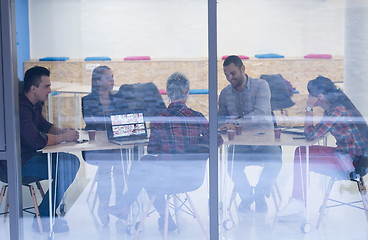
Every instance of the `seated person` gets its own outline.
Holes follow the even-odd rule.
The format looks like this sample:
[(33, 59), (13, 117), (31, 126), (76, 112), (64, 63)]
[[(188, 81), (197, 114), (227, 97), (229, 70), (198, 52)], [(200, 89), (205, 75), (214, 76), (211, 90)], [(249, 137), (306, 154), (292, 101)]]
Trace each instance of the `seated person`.
[[(113, 172), (113, 178), (116, 190), (115, 199), (116, 204), (118, 204), (123, 194), (124, 188), (124, 182), (122, 162), (121, 156), (126, 154), (121, 154), (119, 150), (102, 150), (98, 151), (89, 151), (83, 152), (84, 159), (89, 163), (98, 166), (97, 175), (97, 188), (96, 193), (99, 200), (98, 211), (98, 215), (102, 224), (109, 224), (109, 205), (112, 187), (111, 180), (111, 169)], [(92, 90), (90, 94), (82, 98), (82, 112), (86, 125), (85, 130), (91, 130), (106, 131), (105, 112), (116, 110), (118, 107), (118, 102), (111, 92), (114, 86), (114, 78), (111, 69), (107, 66), (99, 66), (94, 69), (92, 73)]]
[[(272, 120), (270, 99), (271, 95), (269, 87), (266, 81), (262, 79), (254, 79), (249, 77), (245, 72), (245, 67), (241, 59), (237, 56), (233, 55), (226, 58), (223, 64), (224, 73), (230, 84), (221, 91), (219, 98), (219, 106), (218, 115), (220, 124), (224, 124), (220, 129), (235, 129), (235, 120), (246, 130), (273, 130), (274, 126)], [(269, 196), (272, 186), (280, 171), (282, 162), (280, 146), (268, 146), (232, 145), (229, 149), (229, 161), (234, 154), (234, 162), (228, 164), (228, 171), (234, 182), (234, 190), (239, 194), (241, 201), (238, 210), (244, 212), (251, 211), (251, 204), (255, 201), (255, 210), (258, 212), (267, 212), (268, 208), (266, 201), (266, 196)], [(245, 166), (254, 166), (254, 165), (263, 167), (258, 183), (254, 188), (250, 185), (247, 177), (244, 173)]]
[[(168, 78), (166, 88), (170, 103), (167, 109), (161, 113), (150, 125), (151, 132), (147, 150), (149, 154), (158, 154), (157, 156), (147, 155), (138, 163), (132, 166), (130, 174), (128, 178), (128, 191), (124, 194), (123, 199), (124, 205), (118, 210), (116, 215), (126, 219), (130, 206), (136, 199), (142, 188), (145, 188), (149, 194), (153, 194), (157, 197), (154, 206), (161, 216), (158, 221), (160, 228), (163, 228), (165, 203), (164, 196), (160, 189), (172, 186), (184, 189), (189, 185), (193, 185), (196, 180), (203, 182), (200, 176), (204, 176), (204, 171), (205, 161), (199, 161), (195, 162), (191, 157), (185, 158), (187, 153), (196, 153), (202, 144), (208, 146), (209, 142), (209, 127), (208, 122), (204, 115), (187, 107), (185, 104), (189, 96), (189, 81), (182, 73), (174, 73)], [(174, 230), (176, 227), (171, 217), (169, 219), (169, 230)], [(188, 179), (187, 177), (192, 180), (184, 182), (180, 181), (184, 178)], [(222, 144), (222, 139), (219, 135), (219, 143)], [(179, 175), (185, 175), (181, 180)]]
[[(22, 177), (36, 177), (42, 180), (48, 179), (48, 167), (47, 154), (36, 151), (45, 147), (67, 141), (76, 141), (79, 137), (78, 131), (70, 129), (60, 129), (49, 122), (43, 117), (42, 112), (43, 102), (47, 100), (48, 96), (51, 91), (50, 74), (49, 70), (43, 67), (35, 66), (26, 71), (24, 79), (24, 89), (19, 98), (20, 129), (21, 141)], [(80, 165), (79, 160), (75, 155), (64, 153), (52, 154), (52, 179), (55, 179), (56, 167), (56, 160), (57, 154), (59, 159), (58, 168), (58, 180), (52, 182), (52, 191), (54, 192), (56, 186), (56, 207), (59, 205), (65, 192), (74, 180)], [(49, 196), (47, 192), (39, 206), (40, 217), (49, 217)], [(54, 232), (65, 232), (69, 230), (68, 223), (63, 219), (55, 218)], [(48, 219), (42, 219), (43, 231), (49, 231), (49, 223)], [(38, 225), (35, 217), (33, 224), (33, 229), (38, 232)]]
[[(349, 179), (349, 175), (354, 169), (353, 161), (363, 156), (367, 148), (368, 138), (368, 128), (366, 123), (360, 112), (343, 92), (335, 86), (331, 80), (325, 77), (320, 76), (315, 79), (308, 82), (308, 88), (309, 96), (306, 106), (304, 130), (306, 138), (310, 140), (321, 137), (330, 132), (336, 138), (336, 147), (320, 146), (311, 146), (309, 152), (309, 169), (314, 172), (319, 173), (333, 177)], [(305, 188), (302, 184), (306, 182), (305, 157), (306, 150), (304, 146), (296, 149), (294, 159), (294, 179), (292, 197), (284, 209), (276, 215), (280, 220), (291, 221), (303, 220), (305, 217), (305, 210), (304, 197), (306, 193)], [(321, 107), (324, 111), (324, 115), (322, 119), (318, 124), (314, 125), (313, 120), (313, 107)]]

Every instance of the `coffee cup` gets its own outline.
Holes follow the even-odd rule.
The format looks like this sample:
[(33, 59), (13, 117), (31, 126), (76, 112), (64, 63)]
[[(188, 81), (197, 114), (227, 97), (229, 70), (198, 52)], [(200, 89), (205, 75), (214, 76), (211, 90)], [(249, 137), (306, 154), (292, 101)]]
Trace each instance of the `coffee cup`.
[(236, 135), (241, 135), (242, 133), (242, 126), (240, 125), (236, 125), (235, 128)]
[(88, 130), (89, 141), (94, 141), (95, 140), (96, 130)]
[(282, 130), (277, 128), (275, 128), (274, 131), (275, 139), (280, 139)]
[(228, 138), (229, 141), (234, 140), (235, 134), (235, 130), (227, 130)]

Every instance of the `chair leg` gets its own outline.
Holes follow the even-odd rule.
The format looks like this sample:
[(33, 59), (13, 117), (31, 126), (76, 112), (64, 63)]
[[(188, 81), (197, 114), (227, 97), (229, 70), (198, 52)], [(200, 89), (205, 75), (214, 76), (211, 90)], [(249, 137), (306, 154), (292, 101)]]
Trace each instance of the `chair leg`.
[(279, 211), (281, 200), (281, 195), (277, 184), (275, 181), (274, 185), (271, 190), (271, 195), (273, 199), (276, 210), (276, 212), (280, 212)]
[[(154, 202), (156, 198), (154, 195), (149, 202), (143, 214), (143, 215), (140, 220), (138, 226), (137, 226), (132, 238), (132, 240), (138, 239), (137, 238), (139, 234), (142, 230), (144, 225), (144, 223), (149, 213), (151, 208), (152, 208), (153, 202)], [(134, 228), (134, 225), (133, 226)]]
[(43, 231), (43, 228), (41, 222), (40, 212), (39, 211), (38, 204), (34, 188), (32, 185), (27, 185), (28, 189), (29, 188), (31, 196), (32, 196), (33, 203), (38, 224), (39, 231), (42, 235)]
[[(227, 208), (226, 209), (228, 215), (227, 215), (232, 222), (234, 222), (234, 217), (231, 210), (233, 204), (235, 205), (235, 209), (236, 219), (239, 219), (237, 213), (238, 215), (237, 206), (237, 200), (236, 202), (237, 191), (236, 193), (233, 189), (231, 196), (229, 200), (229, 204)], [(224, 219), (224, 221), (226, 221), (229, 219)]]
[(319, 216), (317, 222), (316, 228), (318, 229), (321, 223), (323, 214), (324, 214), (325, 209), (327, 206), (327, 204), (329, 197), (331, 191), (335, 180), (334, 178), (331, 178), (329, 182), (328, 186), (326, 190), (324, 199), (319, 211)]
[(180, 232), (180, 223), (179, 216), (178, 212), (176, 212), (178, 208), (178, 198), (180, 198), (176, 195), (174, 195), (173, 198), (175, 213), (175, 220), (177, 228), (177, 232)]
[(4, 211), (4, 223), (6, 220), (6, 218), (8, 214), (9, 210), (9, 196), (10, 195), (6, 194), (6, 201)]
[(6, 192), (7, 185), (3, 185), (0, 192), (0, 207), (1, 205)]
[(205, 236), (207, 240), (209, 240), (210, 239), (209, 234), (202, 221), (193, 203), (191, 199), (187, 193), (185, 193), (186, 197), (186, 198), (188, 201), (195, 216), (195, 217), (197, 220), (201, 228), (201, 229)]
[(366, 187), (364, 181), (363, 176), (362, 178), (361, 176), (359, 181), (357, 181), (358, 189), (361, 195), (363, 205), (367, 220), (368, 222), (368, 196)]
[(39, 181), (37, 181), (35, 182), (38, 190), (42, 198), (44, 198), (45, 194), (43, 189)]
[(169, 210), (169, 203), (170, 197), (169, 194), (166, 198), (165, 211), (164, 228), (163, 240), (167, 240), (168, 232), (168, 226)]
[[(93, 179), (92, 178), (92, 183), (87, 196), (86, 200), (88, 203), (90, 196), (91, 198), (91, 195), (93, 191), (93, 189), (94, 189), (97, 182), (97, 175), (96, 173)], [(95, 194), (93, 200), (92, 207), (91, 211), (93, 211), (95, 207), (97, 199), (97, 194)]]

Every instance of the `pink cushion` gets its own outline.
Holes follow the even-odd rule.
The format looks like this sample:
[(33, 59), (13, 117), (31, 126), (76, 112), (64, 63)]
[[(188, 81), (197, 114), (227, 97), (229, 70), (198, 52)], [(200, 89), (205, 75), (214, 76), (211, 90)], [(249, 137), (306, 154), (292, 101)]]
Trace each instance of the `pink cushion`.
[(331, 59), (332, 57), (332, 55), (330, 54), (307, 54), (309, 55), (305, 55), (304, 58), (308, 58), (319, 59)]
[[(249, 59), (249, 57), (244, 55), (239, 55), (237, 56), (241, 59)], [(223, 57), (222, 55), (222, 60), (224, 60), (230, 55), (224, 55)]]
[(151, 60), (150, 57), (151, 56), (127, 56), (129, 57), (125, 57), (124, 60)]
[(165, 89), (159, 89), (159, 93), (162, 95), (166, 95), (167, 94)]

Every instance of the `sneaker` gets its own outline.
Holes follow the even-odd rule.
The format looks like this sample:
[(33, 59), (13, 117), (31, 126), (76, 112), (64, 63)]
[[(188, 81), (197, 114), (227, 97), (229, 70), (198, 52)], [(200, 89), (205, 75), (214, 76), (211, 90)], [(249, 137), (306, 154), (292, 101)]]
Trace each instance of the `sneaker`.
[(305, 220), (305, 207), (303, 202), (299, 200), (292, 198), (291, 198), (286, 206), (280, 211), (276, 214), (276, 217), (281, 221), (301, 221)]
[(260, 195), (255, 197), (255, 211), (259, 213), (264, 213), (268, 211), (268, 207), (266, 202), (265, 195)]
[[(69, 231), (69, 227), (66, 220), (56, 217), (55, 220), (53, 228), (54, 233), (60, 233), (67, 232)], [(49, 217), (41, 217), (41, 224), (44, 232), (49, 232), (50, 230)], [(35, 232), (39, 232), (39, 230), (38, 221), (36, 217), (34, 217), (32, 227)]]
[[(177, 228), (176, 224), (172, 218), (173, 217), (169, 216), (168, 221), (168, 231), (171, 232), (176, 230)], [(164, 217), (159, 217), (158, 221), (159, 229), (162, 230), (164, 229)]]

